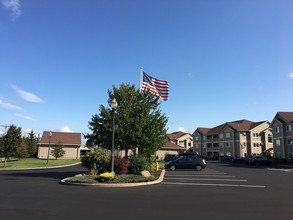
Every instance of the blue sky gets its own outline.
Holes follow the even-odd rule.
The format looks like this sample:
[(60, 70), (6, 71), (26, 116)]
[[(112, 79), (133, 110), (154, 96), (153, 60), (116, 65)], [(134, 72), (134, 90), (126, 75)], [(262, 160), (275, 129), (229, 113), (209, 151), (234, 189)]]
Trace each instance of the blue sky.
[(277, 111), (293, 111), (292, 93), (293, 95), (293, 1), (289, 0), (125, 0), (74, 0), (0, 0), (0, 125), (13, 124), (22, 127), (25, 132), (31, 129), (40, 134), (45, 130), (88, 132), (88, 122), (93, 114), (98, 113), (100, 104), (107, 105), (107, 90), (122, 83), (130, 83), (139, 86), (140, 74), (140, 66), (149, 75), (169, 82), (169, 100), (161, 103), (161, 110), (169, 118), (168, 132), (183, 130), (192, 134), (197, 127), (212, 127), (227, 121), (246, 119), (254, 121), (272, 120)]

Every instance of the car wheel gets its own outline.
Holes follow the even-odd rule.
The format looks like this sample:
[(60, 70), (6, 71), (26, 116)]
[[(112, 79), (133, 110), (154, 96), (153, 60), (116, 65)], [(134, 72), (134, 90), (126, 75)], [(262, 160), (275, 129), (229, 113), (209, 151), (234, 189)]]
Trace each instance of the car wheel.
[(202, 169), (203, 168), (199, 165), (196, 165), (195, 169), (197, 170), (195, 171), (201, 171)]
[(171, 171), (175, 171), (176, 169), (176, 168), (173, 164), (170, 168)]

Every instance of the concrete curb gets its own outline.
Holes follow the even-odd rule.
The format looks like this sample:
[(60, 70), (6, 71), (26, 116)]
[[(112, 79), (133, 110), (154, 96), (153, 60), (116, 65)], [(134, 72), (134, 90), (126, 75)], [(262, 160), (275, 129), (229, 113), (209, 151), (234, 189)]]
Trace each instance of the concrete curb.
[(158, 184), (162, 182), (164, 178), (165, 172), (165, 170), (162, 170), (162, 171), (159, 178), (157, 180), (149, 182), (130, 183), (119, 183), (115, 184), (99, 183), (90, 184), (84, 183), (76, 183), (64, 182), (70, 177), (63, 179), (58, 183), (66, 185), (86, 186), (104, 187), (112, 188), (115, 187), (131, 187), (142, 186)]
[(0, 169), (0, 171), (10, 171), (25, 170), (35, 170), (50, 169), (59, 168), (68, 167), (75, 166), (81, 164), (81, 162), (78, 162), (78, 163), (66, 165), (55, 166), (49, 167), (44, 167), (28, 168), (18, 168), (12, 169), (14, 168), (10, 169)]

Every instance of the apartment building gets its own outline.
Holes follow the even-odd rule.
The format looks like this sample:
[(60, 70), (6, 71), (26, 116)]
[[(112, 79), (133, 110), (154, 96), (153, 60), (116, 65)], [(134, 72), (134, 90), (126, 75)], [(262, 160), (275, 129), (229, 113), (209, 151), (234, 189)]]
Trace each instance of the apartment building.
[(168, 134), (167, 135), (167, 136), (164, 147), (163, 147), (159, 150), (156, 153), (156, 157), (160, 159), (164, 159), (166, 155), (170, 154), (174, 154), (176, 155), (179, 153), (183, 153), (193, 147), (193, 139), (191, 134), (179, 131), (178, 131)]
[(274, 151), (274, 157), (282, 159), (291, 159), (293, 143), (293, 112), (277, 112), (271, 123), (273, 137)]
[(247, 120), (239, 120), (237, 121), (227, 122), (212, 128), (198, 128), (194, 131), (193, 135), (193, 151), (198, 153), (199, 155), (214, 158), (220, 156), (225, 156), (242, 157), (254, 155), (259, 155), (265, 151), (269, 152), (273, 150), (272, 137), (272, 131), (270, 127), (270, 123), (267, 121), (254, 122)]
[(167, 134), (167, 136), (170, 141), (170, 142), (185, 148), (185, 150), (188, 150), (193, 147), (193, 138), (191, 134), (180, 131), (176, 131), (178, 132), (172, 132), (174, 133)]

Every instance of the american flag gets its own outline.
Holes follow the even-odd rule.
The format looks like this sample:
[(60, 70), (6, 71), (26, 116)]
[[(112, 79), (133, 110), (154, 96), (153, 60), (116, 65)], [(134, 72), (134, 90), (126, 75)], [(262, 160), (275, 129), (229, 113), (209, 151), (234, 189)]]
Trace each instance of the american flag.
[(143, 72), (143, 76), (142, 85), (141, 91), (148, 91), (157, 96), (158, 96), (165, 101), (168, 99), (168, 92), (169, 84), (168, 82), (164, 80), (160, 80), (150, 76)]

